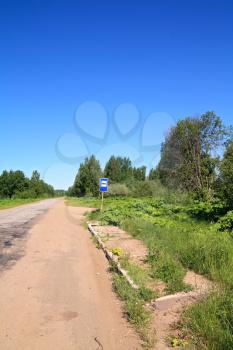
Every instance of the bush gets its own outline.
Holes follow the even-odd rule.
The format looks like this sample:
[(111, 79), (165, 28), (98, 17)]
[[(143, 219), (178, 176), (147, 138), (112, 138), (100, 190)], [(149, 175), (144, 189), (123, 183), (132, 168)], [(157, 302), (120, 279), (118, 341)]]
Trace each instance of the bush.
[(233, 211), (229, 211), (228, 213), (219, 220), (219, 230), (222, 231), (232, 231), (233, 229)]
[(25, 190), (21, 192), (17, 192), (14, 196), (14, 198), (25, 199), (32, 198), (36, 198), (37, 196), (35, 191), (31, 189), (27, 189), (29, 190)]
[(116, 183), (117, 184), (113, 184), (109, 186), (109, 188), (108, 195), (111, 196), (125, 196), (129, 195), (129, 191), (128, 187), (124, 184)]
[(161, 183), (158, 179), (156, 180), (151, 180), (147, 181), (147, 183), (150, 189), (151, 193), (151, 195), (155, 198), (160, 200), (162, 199), (165, 203), (176, 204), (185, 204), (189, 203), (190, 199), (188, 196), (188, 194), (181, 191), (177, 189), (175, 191), (168, 188), (161, 184)]
[(150, 181), (142, 181), (138, 182), (135, 182), (135, 185), (133, 191), (133, 196), (138, 197), (152, 197), (153, 195), (153, 190)]
[(218, 220), (220, 216), (224, 215), (226, 212), (226, 208), (224, 204), (220, 202), (197, 202), (192, 206), (188, 208), (187, 209), (187, 213), (196, 218), (211, 221), (216, 221)]

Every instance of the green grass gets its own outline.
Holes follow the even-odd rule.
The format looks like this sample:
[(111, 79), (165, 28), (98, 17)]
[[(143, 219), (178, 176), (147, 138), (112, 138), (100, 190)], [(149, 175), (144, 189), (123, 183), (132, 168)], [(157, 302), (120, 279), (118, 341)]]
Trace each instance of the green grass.
[(149, 312), (145, 309), (143, 301), (140, 297), (138, 292), (131, 287), (125, 279), (124, 277), (117, 275), (119, 274), (114, 274), (114, 287), (120, 298), (126, 302), (126, 307), (127, 315), (131, 323), (135, 324), (137, 328), (141, 330), (145, 327), (147, 328), (148, 325), (150, 320), (150, 316)]
[(153, 345), (153, 340), (150, 334), (151, 313), (145, 308), (145, 304), (142, 298), (142, 294), (138, 291), (132, 288), (125, 279), (124, 277), (120, 276), (116, 273), (114, 273), (113, 276), (114, 289), (119, 296), (124, 302), (124, 310), (126, 315), (128, 319), (135, 327), (139, 333), (144, 342), (146, 347), (148, 348)]
[(22, 205), (35, 202), (35, 201), (39, 201), (41, 199), (0, 199), (0, 210), (7, 209)]
[(133, 222), (132, 220), (124, 222), (124, 228), (135, 237), (144, 241), (149, 249), (149, 262), (154, 266), (159, 268), (163, 263), (168, 267), (164, 270), (173, 270), (175, 265), (177, 271), (179, 270), (177, 277), (182, 276), (187, 268), (191, 269), (197, 272), (205, 275), (211, 279), (221, 284), (233, 287), (233, 280), (232, 276), (233, 266), (233, 241), (227, 232), (219, 233), (212, 227), (207, 228), (199, 227), (193, 227), (183, 224), (183, 228), (172, 228), (163, 226), (159, 227), (147, 222), (136, 219)]
[(100, 202), (100, 198), (99, 200), (93, 197), (87, 198), (89, 197), (82, 197), (78, 198), (74, 197), (67, 197), (65, 200), (65, 201), (68, 206), (81, 207), (85, 207), (100, 208), (101, 203)]
[(125, 255), (120, 258), (120, 263), (123, 268), (127, 271), (129, 275), (133, 280), (139, 287), (140, 289), (139, 291), (139, 295), (144, 301), (148, 302), (156, 298), (159, 294), (147, 287), (151, 283), (151, 278), (149, 270), (147, 270), (137, 265), (132, 263), (129, 260), (129, 256)]
[[(167, 203), (159, 199), (147, 198), (140, 199), (132, 198), (106, 198), (104, 213), (97, 212), (90, 214), (104, 224), (109, 224), (119, 226), (125, 229), (134, 237), (143, 241), (149, 250), (148, 262), (151, 269), (150, 273), (154, 278), (163, 280), (166, 284), (168, 293), (189, 289), (190, 287), (184, 284), (183, 279), (188, 268), (208, 277), (218, 286), (218, 292), (212, 292), (208, 298), (194, 305), (187, 310), (182, 321), (182, 329), (197, 349), (224, 350), (233, 349), (233, 239), (228, 231), (219, 232), (219, 226), (214, 222), (194, 219), (193, 207), (183, 206)], [(140, 283), (144, 277), (139, 270), (135, 272), (133, 268), (128, 266), (131, 276)], [(89, 199), (87, 205), (99, 208), (99, 200)], [(82, 205), (87, 199), (81, 199)]]
[(185, 267), (181, 263), (174, 252), (174, 248), (171, 243), (171, 250), (168, 249), (168, 247), (164, 241), (165, 236), (161, 233), (165, 231), (166, 228), (162, 227), (160, 232), (161, 234), (159, 237), (158, 233), (153, 224), (147, 222), (135, 219), (137, 220), (129, 220), (124, 223), (124, 229), (130, 233), (136, 238), (141, 239), (145, 243), (149, 250), (148, 261), (151, 267), (151, 274), (155, 279), (159, 279), (165, 282), (167, 287), (166, 290), (168, 294), (173, 293), (180, 291), (185, 291), (190, 290), (190, 286), (186, 285), (183, 281), (186, 271)]
[(183, 334), (192, 339), (194, 344), (196, 345), (196, 349), (205, 350), (203, 349), (218, 350), (233, 350), (233, 299), (231, 290), (222, 290), (224, 291), (212, 293), (207, 299), (192, 306), (185, 312), (182, 322)]

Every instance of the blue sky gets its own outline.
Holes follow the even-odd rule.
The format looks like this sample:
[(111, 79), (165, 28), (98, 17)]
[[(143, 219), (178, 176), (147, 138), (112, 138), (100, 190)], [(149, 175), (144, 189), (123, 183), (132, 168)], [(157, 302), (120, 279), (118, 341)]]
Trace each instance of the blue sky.
[(4, 169), (23, 169), (28, 176), (33, 169), (38, 169), (45, 179), (57, 187), (66, 187), (71, 184), (80, 162), (86, 154), (96, 153), (102, 163), (110, 152), (131, 155), (138, 164), (143, 163), (149, 166), (157, 163), (159, 155), (159, 145), (168, 128), (178, 119), (190, 115), (198, 115), (208, 110), (214, 110), (228, 124), (233, 123), (233, 1), (208, 0), (114, 1), (22, 1), (0, 0), (0, 172)]

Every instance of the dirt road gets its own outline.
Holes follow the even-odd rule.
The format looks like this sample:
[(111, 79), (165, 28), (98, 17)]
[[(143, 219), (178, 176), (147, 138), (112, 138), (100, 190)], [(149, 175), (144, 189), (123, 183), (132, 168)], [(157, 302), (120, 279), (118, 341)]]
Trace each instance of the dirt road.
[[(122, 315), (121, 304), (112, 290), (111, 275), (107, 272), (108, 265), (102, 252), (95, 248), (86, 229), (82, 225), (83, 215), (86, 209), (66, 207), (62, 201), (48, 204), (53, 207), (37, 221), (22, 240), (23, 255), (11, 267), (0, 274), (0, 349), (9, 350), (101, 350), (132, 350), (141, 349), (139, 339)], [(12, 233), (14, 230), (13, 211), (8, 211), (12, 220)], [(0, 216), (0, 237), (3, 225)], [(10, 250), (15, 247), (4, 247)]]

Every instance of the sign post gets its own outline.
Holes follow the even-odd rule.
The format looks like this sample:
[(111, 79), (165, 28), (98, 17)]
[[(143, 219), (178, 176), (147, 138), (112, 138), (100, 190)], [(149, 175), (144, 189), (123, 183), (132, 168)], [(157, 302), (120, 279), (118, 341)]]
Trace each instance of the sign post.
[(104, 194), (105, 191), (106, 193), (108, 190), (108, 178), (100, 178), (100, 189), (99, 187), (102, 196), (101, 203), (101, 213), (103, 210)]

